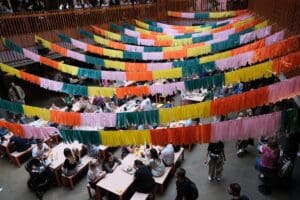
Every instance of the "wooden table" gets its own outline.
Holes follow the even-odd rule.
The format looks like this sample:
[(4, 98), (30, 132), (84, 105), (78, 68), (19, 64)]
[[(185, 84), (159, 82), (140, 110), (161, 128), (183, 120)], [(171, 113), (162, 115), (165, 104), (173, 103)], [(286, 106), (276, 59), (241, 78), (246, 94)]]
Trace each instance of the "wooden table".
[(122, 170), (128, 166), (133, 166), (133, 163), (136, 158), (133, 154), (129, 154), (129, 155), (125, 157), (122, 161), (122, 164), (115, 169), (113, 173), (108, 174), (96, 184), (96, 199), (102, 199), (101, 189), (112, 193), (118, 196), (120, 200), (124, 199), (124, 195), (133, 183), (134, 181), (134, 176), (129, 174)]
[(65, 158), (63, 152), (66, 147), (71, 148), (69, 149), (76, 148), (82, 150), (82, 144), (78, 143), (79, 142), (75, 142), (70, 144), (62, 143), (59, 144), (53, 148), (52, 148), (50, 157), (51, 161), (50, 168), (53, 173), (54, 173), (58, 187), (59, 186), (61, 185), (60, 176), (61, 166), (63, 165)]

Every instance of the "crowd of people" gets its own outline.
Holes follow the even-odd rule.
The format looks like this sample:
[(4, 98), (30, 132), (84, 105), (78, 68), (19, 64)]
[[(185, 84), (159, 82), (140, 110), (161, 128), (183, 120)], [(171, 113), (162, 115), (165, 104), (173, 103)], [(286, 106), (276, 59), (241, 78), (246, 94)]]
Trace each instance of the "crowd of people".
[(123, 5), (128, 5), (141, 4), (152, 3), (156, 0), (4, 0), (0, 1), (0, 14), (7, 13), (23, 12), (30, 11), (53, 10), (55, 10), (72, 9), (93, 8), (106, 6)]

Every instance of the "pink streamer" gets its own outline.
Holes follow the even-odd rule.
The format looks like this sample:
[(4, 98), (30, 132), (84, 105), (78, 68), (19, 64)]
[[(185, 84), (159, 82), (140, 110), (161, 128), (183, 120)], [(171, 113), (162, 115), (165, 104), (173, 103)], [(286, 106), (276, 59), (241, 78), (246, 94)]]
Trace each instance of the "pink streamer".
[(49, 138), (50, 137), (54, 135), (59, 133), (59, 130), (57, 128), (53, 127), (36, 127), (28, 125), (22, 125), (22, 128), (24, 132), (26, 138), (41, 139)]
[(138, 42), (138, 45), (153, 46), (154, 46), (155, 43), (154, 40), (150, 39), (141, 39), (139, 38), (137, 42)]
[(39, 55), (28, 50), (24, 48), (23, 49), (24, 55), (25, 57), (30, 59), (36, 62), (40, 62), (40, 56)]
[(76, 60), (83, 61), (81, 62), (86, 62), (85, 55), (83, 54), (81, 54), (77, 52), (70, 50), (67, 51), (67, 56)]
[(281, 115), (280, 111), (276, 113), (273, 113), (265, 115), (255, 116), (255, 117), (232, 120), (224, 122), (213, 123), (212, 125), (211, 142), (222, 141), (239, 140), (243, 139), (254, 138), (258, 138), (262, 136), (270, 136), (276, 133), (280, 125)]
[(283, 30), (281, 31), (276, 33), (271, 36), (267, 37), (265, 41), (265, 45), (267, 46), (272, 45), (272, 44), (277, 42), (283, 40), (283, 39), (285, 35), (285, 31)]
[(86, 126), (99, 127), (99, 125), (103, 127), (115, 127), (116, 123), (116, 114), (114, 113), (82, 113), (81, 116), (81, 125)]
[(126, 74), (125, 72), (111, 71), (102, 71), (102, 75), (101, 73), (102, 79), (113, 80), (117, 80), (121, 81), (126, 80)]
[(268, 85), (269, 95), (269, 102), (274, 103), (281, 100), (293, 97), (297, 95), (300, 95), (300, 79), (299, 77), (295, 77), (293, 78), (284, 80), (278, 83), (273, 84), (269, 86)]
[(61, 82), (51, 80), (43, 78), (40, 78), (40, 86), (43, 88), (54, 91), (58, 91), (61, 92), (63, 87), (63, 83)]
[(159, 84), (154, 84), (150, 86), (150, 91), (152, 95), (159, 93), (163, 94), (164, 95), (171, 95), (177, 91), (177, 90), (184, 91), (185, 91), (185, 89), (184, 82), (177, 82), (173, 83), (170, 83), (158, 85)]
[(163, 60), (163, 52), (144, 52), (143, 55), (143, 60)]
[(271, 26), (268, 26), (268, 27), (254, 31), (254, 32), (247, 33), (240, 36), (240, 44), (244, 44), (257, 39), (261, 39), (261, 38), (265, 37), (271, 33)]
[(85, 52), (87, 49), (87, 44), (78, 40), (72, 39), (71, 40), (72, 45), (80, 49), (83, 49)]
[(239, 54), (235, 56), (218, 60), (214, 63), (216, 63), (216, 68), (219, 70), (223, 71), (228, 69), (232, 69), (232, 68), (236, 69), (240, 67), (245, 66), (246, 66), (248, 62), (248, 64), (252, 64), (253, 63), (254, 51), (250, 51), (245, 53)]
[(171, 69), (172, 67), (172, 62), (168, 62), (164, 63), (151, 63), (147, 64), (147, 70), (150, 71), (156, 70), (167, 69)]

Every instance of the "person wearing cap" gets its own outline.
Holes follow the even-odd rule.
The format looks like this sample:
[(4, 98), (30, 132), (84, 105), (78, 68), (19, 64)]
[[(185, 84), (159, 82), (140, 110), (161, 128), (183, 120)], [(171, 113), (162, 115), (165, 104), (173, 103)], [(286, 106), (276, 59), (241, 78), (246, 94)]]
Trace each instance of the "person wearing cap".
[(44, 143), (44, 140), (40, 139), (37, 140), (37, 145), (33, 148), (32, 153), (32, 157), (34, 158), (43, 159), (47, 159), (49, 155), (50, 151), (50, 149), (48, 145)]
[(249, 200), (249, 199), (246, 195), (242, 195), (240, 194), (241, 190), (241, 186), (237, 183), (233, 183), (229, 185), (228, 190), (229, 195), (233, 195), (232, 196), (231, 200)]

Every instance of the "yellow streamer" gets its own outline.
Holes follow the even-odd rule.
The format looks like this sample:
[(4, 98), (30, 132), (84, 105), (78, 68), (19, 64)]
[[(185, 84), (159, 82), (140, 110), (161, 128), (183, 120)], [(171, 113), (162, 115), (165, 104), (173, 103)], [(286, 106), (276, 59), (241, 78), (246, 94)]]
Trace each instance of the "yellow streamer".
[(105, 37), (118, 41), (121, 41), (121, 35), (120, 34), (112, 33), (114, 32), (105, 31)]
[(110, 57), (119, 58), (123, 58), (123, 51), (108, 49), (104, 49), (104, 55)]
[(94, 41), (100, 44), (107, 46), (109, 46), (109, 40), (106, 39), (102, 37), (94, 35)]
[(39, 41), (43, 44), (42, 45), (49, 49), (51, 49), (51, 43), (48, 41), (47, 41), (40, 37), (36, 35), (35, 36), (35, 42), (38, 43)]
[(256, 30), (261, 29), (267, 26), (268, 26), (268, 20), (266, 20), (261, 23), (257, 24), (254, 28)]
[(211, 52), (211, 45), (204, 45), (206, 46), (202, 46), (191, 48), (190, 47), (187, 51), (187, 56), (190, 57), (195, 57), (195, 56), (207, 54)]
[(59, 63), (59, 68), (60, 66), (61, 71), (72, 75), (75, 76), (79, 75), (78, 74), (79, 69), (78, 67), (74, 67), (74, 66), (62, 63)]
[(199, 63), (200, 64), (206, 63), (208, 62), (215, 61), (220, 59), (227, 58), (231, 56), (231, 51), (226, 51), (224, 52), (215, 54), (203, 57), (200, 58)]
[(36, 107), (25, 105), (23, 105), (24, 114), (29, 117), (33, 117), (36, 116), (43, 120), (48, 121), (50, 120), (50, 110), (42, 108)]
[(1, 71), (6, 72), (9, 74), (14, 75), (19, 78), (21, 78), (20, 71), (14, 68), (2, 63), (0, 63), (0, 65)]
[(209, 12), (209, 18), (222, 18), (231, 17), (235, 16), (235, 12), (233, 11), (230, 11), (226, 12)]
[(125, 62), (116, 61), (112, 60), (108, 60), (104, 59), (104, 62), (105, 66), (111, 68), (121, 70), (125, 70)]
[(146, 143), (149, 144), (151, 143), (151, 138), (150, 131), (148, 130), (141, 131), (139, 130), (128, 130), (124, 131), (102, 131), (100, 132), (102, 144), (105, 145), (113, 146), (132, 145), (141, 145)]
[(108, 87), (97, 87), (89, 86), (88, 89), (88, 96), (99, 96), (108, 97), (112, 97), (115, 93), (116, 88)]
[(135, 20), (136, 25), (145, 29), (149, 29), (149, 24), (143, 22), (138, 20)]
[(211, 101), (206, 101), (200, 103), (182, 106), (171, 108), (164, 108), (159, 110), (159, 115), (160, 123), (168, 123), (170, 122), (183, 120), (191, 118), (193, 119), (196, 118), (206, 118), (210, 116), (211, 116)]
[(171, 78), (178, 78), (182, 77), (182, 69), (180, 68), (172, 68), (174, 69), (170, 69), (158, 70), (152, 71), (153, 75), (153, 78), (154, 80), (168, 78), (168, 79)]
[(229, 85), (234, 83), (243, 82), (247, 82), (251, 80), (255, 80), (262, 77), (268, 78), (272, 76), (272, 63), (270, 60), (269, 62), (265, 62), (260, 64), (254, 65), (253, 67), (249, 67), (245, 68), (239, 70), (226, 73), (225, 74), (225, 85)]

